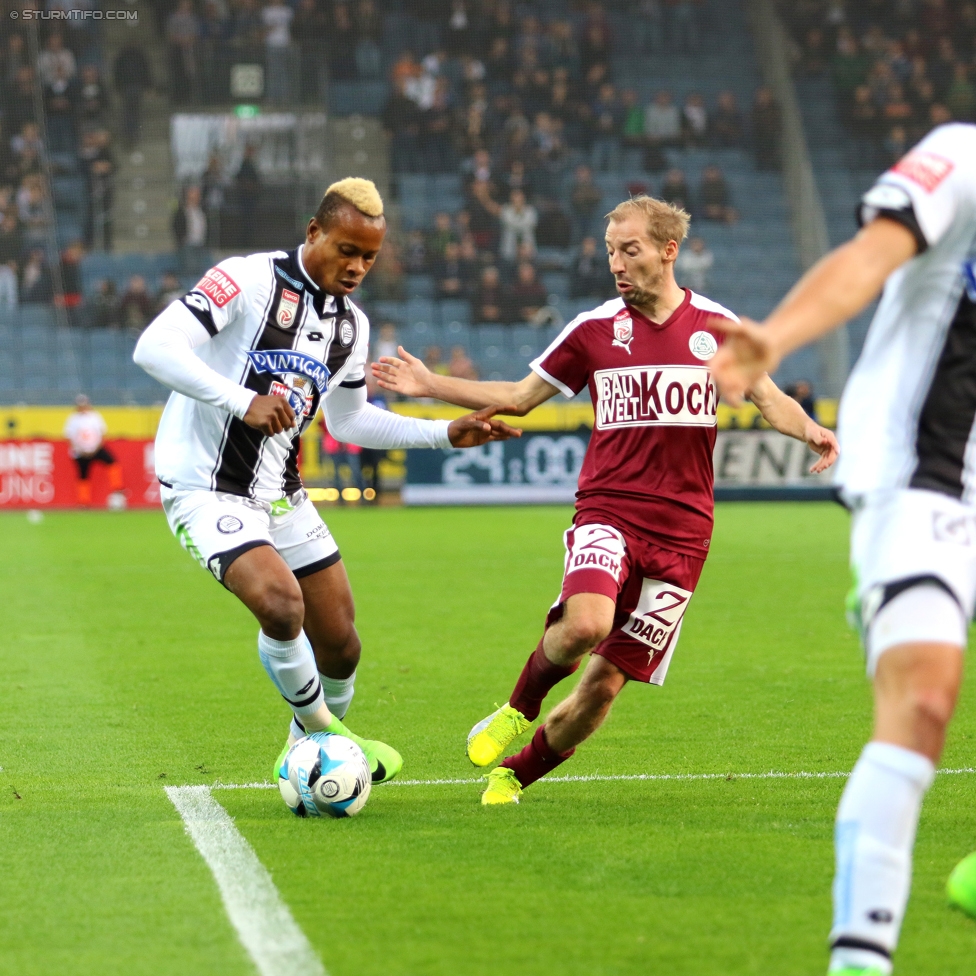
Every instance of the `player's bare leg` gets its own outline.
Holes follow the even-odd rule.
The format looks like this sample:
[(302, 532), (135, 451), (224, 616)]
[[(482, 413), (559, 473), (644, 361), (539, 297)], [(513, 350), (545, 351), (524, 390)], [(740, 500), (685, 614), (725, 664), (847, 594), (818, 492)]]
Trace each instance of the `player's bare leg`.
[[(329, 731), (349, 737), (362, 748), (369, 760), (374, 782), (383, 782), (395, 777), (402, 765), (402, 759), (396, 751), (382, 742), (363, 739), (349, 731), (330, 710), (326, 702), (316, 659), (303, 629), (307, 612), (302, 586), (273, 546), (259, 546), (246, 552), (232, 563), (224, 577), (225, 585), (250, 609), (261, 625), (258, 642), (259, 653), (263, 666), (293, 711), (296, 727), (290, 731), (288, 746), (304, 731)], [(329, 593), (341, 597), (343, 585), (348, 592), (348, 581), (343, 570), (308, 586), (312, 596), (319, 596), (313, 614), (324, 658), (332, 652), (330, 664), (354, 647), (358, 659), (358, 637), (353, 641), (351, 593), (342, 605), (348, 608), (348, 614), (339, 616), (337, 625), (330, 630), (323, 621), (325, 613), (321, 598)], [(340, 640), (345, 627), (345, 640)], [(336, 650), (341, 642), (341, 654)]]
[[(922, 800), (933, 778), (962, 680), (962, 647), (950, 643), (918, 642), (897, 644), (880, 653), (874, 681), (875, 723), (873, 738), (863, 752), (846, 787), (836, 816), (837, 870), (835, 878), (831, 973), (891, 973), (891, 955), (896, 946), (910, 890), (912, 852)], [(961, 907), (966, 908), (967, 888), (971, 911), (976, 909), (976, 868), (969, 879), (961, 878)]]
[(613, 702), (629, 678), (613, 663), (594, 654), (589, 660), (582, 679), (569, 697), (554, 708), (543, 725), (538, 727), (530, 743), (517, 754), (506, 759), (488, 776), (488, 785), (482, 796), (482, 804), (489, 805), (517, 802), (523, 789), (550, 772), (574, 754), (576, 746), (595, 732), (605, 720)]
[(339, 562), (299, 580), (305, 607), (303, 628), (311, 644), (322, 683), (326, 701), (334, 715), (343, 719), (352, 700), (356, 670), (361, 654), (361, 642), (355, 627), (355, 607), (350, 585), (343, 563)]
[(579, 593), (570, 596), (564, 603), (561, 617), (549, 627), (526, 663), (508, 702), (474, 726), (468, 736), (467, 755), (476, 766), (486, 766), (497, 760), (513, 740), (528, 729), (539, 714), (546, 695), (556, 684), (576, 671), (583, 656), (607, 636), (612, 628), (615, 604), (608, 596), (594, 593)]
[(580, 682), (570, 695), (550, 712), (543, 726), (545, 739), (550, 748), (556, 753), (566, 756), (600, 727), (609, 713), (613, 702), (629, 679), (613, 662), (594, 654), (589, 660)]

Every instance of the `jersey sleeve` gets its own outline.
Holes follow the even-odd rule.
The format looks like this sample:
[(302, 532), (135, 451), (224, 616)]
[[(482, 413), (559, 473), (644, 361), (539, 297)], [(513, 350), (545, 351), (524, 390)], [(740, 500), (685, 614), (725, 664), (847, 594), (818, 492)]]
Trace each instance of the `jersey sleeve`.
[(246, 258), (232, 257), (221, 262), (206, 273), (187, 294), (178, 300), (201, 324), (212, 339), (239, 315), (245, 314), (247, 298), (243, 285), (253, 277), (245, 266)]
[(569, 324), (541, 355), (530, 364), (530, 368), (544, 380), (557, 388), (568, 398), (573, 398), (587, 386), (590, 374), (589, 363), (590, 358), (586, 353), (583, 333), (585, 320), (577, 319)]
[(885, 173), (863, 197), (858, 210), (858, 221), (862, 227), (881, 216), (902, 223), (915, 237), (919, 253), (938, 244), (961, 210), (970, 208), (976, 199), (976, 126), (952, 124), (938, 127)]
[(349, 304), (357, 321), (357, 335), (355, 347), (350, 357), (348, 370), (340, 385), (346, 388), (353, 388), (366, 387), (366, 368), (369, 355), (369, 324), (368, 317), (357, 307)]

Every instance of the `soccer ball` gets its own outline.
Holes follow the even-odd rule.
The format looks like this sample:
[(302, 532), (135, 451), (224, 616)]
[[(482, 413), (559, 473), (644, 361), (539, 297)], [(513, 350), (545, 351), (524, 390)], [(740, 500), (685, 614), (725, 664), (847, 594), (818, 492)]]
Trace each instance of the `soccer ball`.
[(346, 737), (323, 731), (313, 733), (297, 741), (290, 749), (280, 767), (278, 786), (284, 802), (299, 817), (350, 817), (359, 812), (367, 801), (371, 787), (371, 775), (368, 762), (360, 747)]
[(124, 511), (127, 507), (127, 500), (125, 495), (121, 492), (114, 492), (108, 495), (106, 503), (108, 510), (113, 511)]

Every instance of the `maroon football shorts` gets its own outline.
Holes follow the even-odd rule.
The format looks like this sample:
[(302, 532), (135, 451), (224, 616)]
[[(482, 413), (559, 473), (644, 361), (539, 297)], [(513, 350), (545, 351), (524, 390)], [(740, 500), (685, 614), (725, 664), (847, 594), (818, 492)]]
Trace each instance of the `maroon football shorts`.
[(704, 560), (662, 548), (647, 540), (605, 523), (587, 523), (572, 526), (564, 535), (566, 551), (563, 585), (559, 599), (548, 612), (547, 627), (562, 617), (564, 603), (570, 596), (580, 593), (599, 593), (615, 601), (616, 607), (612, 632), (592, 651), (611, 661), (631, 679), (662, 685), (679, 636), (684, 613), (704, 566)]

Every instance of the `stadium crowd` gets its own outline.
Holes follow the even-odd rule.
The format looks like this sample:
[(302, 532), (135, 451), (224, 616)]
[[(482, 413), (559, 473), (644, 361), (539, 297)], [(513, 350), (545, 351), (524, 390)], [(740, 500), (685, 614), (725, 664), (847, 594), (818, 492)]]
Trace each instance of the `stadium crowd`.
[(976, 4), (967, 0), (870, 0), (844, 3), (833, 0), (801, 0), (782, 5), (783, 14), (793, 28), (801, 70), (811, 75), (830, 74), (837, 100), (839, 112), (869, 167), (885, 166), (895, 161), (933, 127), (952, 120), (976, 122), (976, 87), (972, 78), (976, 67)]

